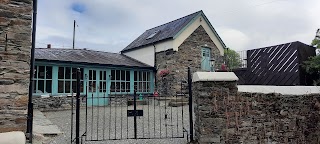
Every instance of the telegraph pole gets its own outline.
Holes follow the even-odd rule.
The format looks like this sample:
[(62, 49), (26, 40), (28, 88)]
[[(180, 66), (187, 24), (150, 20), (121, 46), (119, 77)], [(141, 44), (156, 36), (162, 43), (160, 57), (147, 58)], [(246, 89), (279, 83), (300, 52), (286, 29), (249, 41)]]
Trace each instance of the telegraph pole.
[(75, 33), (76, 21), (74, 20), (73, 33), (73, 49), (75, 49)]

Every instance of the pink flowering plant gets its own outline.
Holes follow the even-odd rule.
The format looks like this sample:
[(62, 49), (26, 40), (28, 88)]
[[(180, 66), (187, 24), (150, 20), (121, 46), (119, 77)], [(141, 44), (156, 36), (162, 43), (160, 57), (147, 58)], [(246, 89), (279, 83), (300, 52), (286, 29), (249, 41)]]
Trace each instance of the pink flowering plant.
[(166, 70), (161, 70), (159, 74), (161, 77), (164, 77), (168, 75), (169, 74), (169, 70), (164, 69)]

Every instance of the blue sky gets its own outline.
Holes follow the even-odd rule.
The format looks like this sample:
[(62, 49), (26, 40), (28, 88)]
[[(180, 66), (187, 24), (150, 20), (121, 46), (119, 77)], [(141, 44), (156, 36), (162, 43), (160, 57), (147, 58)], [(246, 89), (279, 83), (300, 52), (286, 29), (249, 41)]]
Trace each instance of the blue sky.
[(38, 7), (37, 32), (36, 47), (45, 47), (49, 43), (56, 48), (70, 48), (72, 44), (73, 19), (77, 21), (76, 36), (76, 47), (112, 52), (119, 52), (131, 42), (146, 30), (151, 28), (176, 19), (200, 10), (203, 10), (211, 23), (227, 46), (233, 49), (238, 50), (250, 49), (262, 47), (294, 41), (300, 41), (309, 44), (314, 37), (317, 29), (320, 28), (319, 10), (320, 0), (310, 0), (306, 1), (298, 0), (223, 0), (203, 0), (199, 1), (189, 0), (163, 0), (159, 1), (143, 0), (57, 0), (38, 0)]

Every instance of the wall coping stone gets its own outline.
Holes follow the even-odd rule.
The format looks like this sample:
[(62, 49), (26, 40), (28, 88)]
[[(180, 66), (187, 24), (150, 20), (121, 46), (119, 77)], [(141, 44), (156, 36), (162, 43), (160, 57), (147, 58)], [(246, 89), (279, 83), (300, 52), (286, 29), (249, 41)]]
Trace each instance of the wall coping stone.
[(240, 79), (233, 73), (235, 72), (195, 72), (193, 75), (192, 81), (194, 82), (203, 81), (237, 81)]
[(19, 131), (16, 131), (12, 132), (0, 133), (0, 144), (25, 144), (26, 142), (26, 138), (24, 133)]

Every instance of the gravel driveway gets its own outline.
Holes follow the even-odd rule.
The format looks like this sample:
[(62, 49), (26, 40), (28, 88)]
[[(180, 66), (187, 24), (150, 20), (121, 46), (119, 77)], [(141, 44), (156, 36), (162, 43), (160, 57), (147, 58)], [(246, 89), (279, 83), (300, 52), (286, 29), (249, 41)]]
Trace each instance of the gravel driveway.
[[(127, 110), (133, 110), (133, 106), (109, 106), (88, 108), (87, 123), (86, 122), (86, 109), (82, 108), (80, 111), (80, 135), (84, 133), (87, 127), (87, 137), (83, 136), (83, 140), (88, 139), (84, 143), (100, 144), (101, 143), (167, 143), (173, 143), (177, 144), (182, 143), (186, 144), (189, 130), (189, 117), (188, 106), (178, 107), (169, 107), (162, 104), (158, 105), (151, 104), (149, 105), (138, 105), (137, 110), (143, 110), (143, 116), (137, 118), (137, 137), (142, 139), (135, 140), (134, 137), (134, 117), (127, 117)], [(65, 133), (54, 138), (51, 142), (53, 144), (58, 144), (71, 143), (71, 110), (66, 111), (45, 112), (46, 117), (48, 118), (62, 130)], [(75, 135), (75, 119), (74, 122), (74, 127), (73, 138)], [(119, 140), (108, 140), (110, 139), (121, 139)], [(89, 141), (91, 140), (100, 140), (98, 141)], [(175, 138), (177, 137), (184, 137), (182, 138)]]

